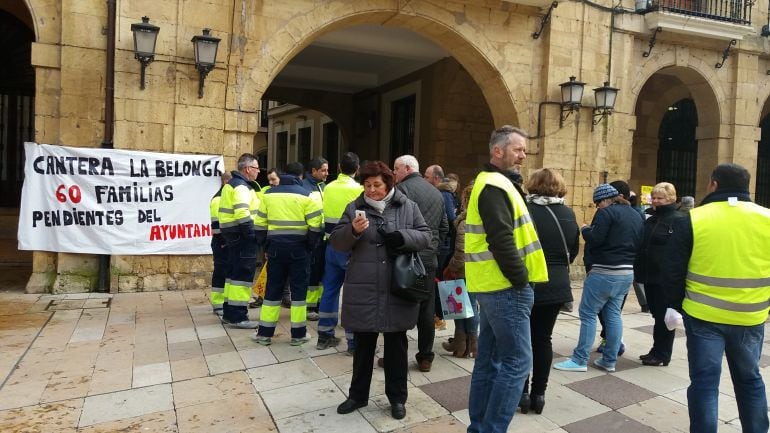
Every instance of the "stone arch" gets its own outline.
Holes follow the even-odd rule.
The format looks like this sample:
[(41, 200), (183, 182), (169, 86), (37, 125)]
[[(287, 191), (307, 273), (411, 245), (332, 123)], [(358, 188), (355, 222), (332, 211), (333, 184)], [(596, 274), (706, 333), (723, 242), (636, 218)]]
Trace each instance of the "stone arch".
[[(457, 16), (449, 11), (437, 8), (424, 1), (416, 1), (409, 4), (408, 8), (401, 9), (396, 2), (376, 1), (353, 5), (340, 1), (333, 1), (321, 5), (300, 17), (293, 19), (281, 30), (261, 43), (261, 50), (265, 55), (259, 59), (259, 65), (253, 65), (249, 81), (244, 88), (244, 94), (262, 94), (272, 81), (291, 59), (321, 35), (349, 26), (361, 24), (376, 24), (406, 28), (432, 41), (450, 53), (468, 72), (481, 89), (492, 114), (495, 124), (519, 124), (519, 113), (526, 110), (526, 98), (518, 93), (517, 87), (506, 82), (496, 66), (504, 61), (502, 54), (487, 37), (470, 26), (457, 26)], [(282, 52), (272, 52), (272, 47), (292, 47)]]
[[(696, 194), (701, 198), (705, 193), (705, 178), (715, 163), (719, 160), (724, 139), (720, 138), (723, 125), (729, 123), (729, 114), (724, 111), (721, 102), (726, 99), (724, 87), (712, 84), (718, 82), (712, 66), (689, 54), (687, 50), (670, 49), (663, 52), (652, 61), (644, 65), (637, 75), (639, 79), (631, 91), (633, 104), (632, 111), (637, 118), (637, 129), (634, 135), (634, 145), (632, 153), (632, 185), (637, 188), (639, 184), (648, 184), (655, 181), (657, 166), (653, 169), (652, 160), (657, 160), (658, 138), (658, 130), (665, 114), (663, 107), (667, 107), (684, 98), (693, 98), (698, 115), (698, 126), (695, 133), (698, 144)], [(657, 90), (654, 109), (647, 114), (642, 104), (645, 87), (648, 83), (654, 83), (655, 77), (662, 78), (667, 76), (672, 78), (666, 83), (672, 87)]]
[[(676, 76), (690, 89), (697, 108), (702, 115), (702, 125), (717, 125), (729, 123), (729, 113), (723, 109), (721, 102), (727, 100), (726, 92), (715, 73), (713, 65), (707, 64), (701, 59), (692, 56), (686, 48), (680, 47), (672, 47), (656, 55), (651, 56), (649, 61), (639, 70), (633, 80), (635, 84), (630, 91), (632, 98), (626, 98), (622, 108), (628, 112), (635, 112), (640, 94), (643, 87), (652, 76), (663, 71)], [(703, 110), (710, 105), (718, 108), (716, 110)], [(701, 93), (693, 90), (707, 90)]]

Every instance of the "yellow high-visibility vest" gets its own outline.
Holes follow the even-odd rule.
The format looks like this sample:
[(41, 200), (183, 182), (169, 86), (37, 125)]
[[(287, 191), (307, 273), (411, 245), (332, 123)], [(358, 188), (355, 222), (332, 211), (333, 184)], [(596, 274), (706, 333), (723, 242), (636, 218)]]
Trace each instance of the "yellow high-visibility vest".
[(469, 202), (466, 220), (465, 245), (465, 274), (467, 287), (470, 292), (491, 292), (509, 288), (513, 285), (504, 275), (491, 253), (478, 207), (479, 196), (484, 187), (488, 185), (497, 187), (505, 191), (512, 206), (513, 224), (513, 230), (512, 235), (519, 255), (523, 260), (528, 272), (530, 282), (548, 282), (548, 274), (544, 254), (527, 208), (524, 201), (509, 179), (500, 173), (492, 172), (481, 172), (476, 178)]
[[(766, 321), (770, 307), (770, 256), (767, 252), (767, 247), (770, 243), (770, 210), (751, 202), (739, 201), (732, 203), (724, 201), (710, 203), (690, 210), (693, 233), (693, 248), (688, 267), (684, 300), (682, 306), (685, 312), (695, 318), (715, 323), (745, 326), (754, 326)], [(719, 252), (719, 256), (715, 258), (715, 252)]]
[(210, 204), (210, 215), (212, 234), (217, 235), (221, 234), (219, 222), (219, 211), (221, 196), (221, 189), (220, 192), (211, 199)]
[(266, 230), (268, 238), (292, 236), (306, 236), (308, 231), (321, 232), (323, 224), (323, 213), (320, 202), (312, 197), (310, 193), (300, 185), (280, 185), (269, 190), (263, 196), (256, 215), (255, 224), (255, 230)]
[[(221, 232), (225, 233), (230, 232), (239, 232), (241, 225), (250, 225), (254, 224), (256, 213), (259, 207), (259, 199), (256, 191), (254, 185), (246, 180), (240, 173), (234, 172), (234, 176), (227, 184), (223, 186), (219, 203), (219, 224)], [(252, 231), (250, 227), (248, 231)]]
[(327, 236), (338, 222), (348, 204), (359, 196), (363, 190), (363, 186), (344, 173), (340, 173), (336, 180), (326, 185), (323, 197), (323, 209), (324, 215), (325, 229)]

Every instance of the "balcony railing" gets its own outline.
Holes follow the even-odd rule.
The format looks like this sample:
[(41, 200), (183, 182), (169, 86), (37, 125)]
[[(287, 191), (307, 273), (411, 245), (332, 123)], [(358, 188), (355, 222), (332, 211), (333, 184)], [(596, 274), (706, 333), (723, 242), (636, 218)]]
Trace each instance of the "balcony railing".
[(647, 10), (647, 12), (662, 11), (691, 16), (695, 16), (713, 20), (738, 24), (747, 25), (751, 24), (751, 13), (754, 0), (657, 0), (652, 2), (651, 6)]

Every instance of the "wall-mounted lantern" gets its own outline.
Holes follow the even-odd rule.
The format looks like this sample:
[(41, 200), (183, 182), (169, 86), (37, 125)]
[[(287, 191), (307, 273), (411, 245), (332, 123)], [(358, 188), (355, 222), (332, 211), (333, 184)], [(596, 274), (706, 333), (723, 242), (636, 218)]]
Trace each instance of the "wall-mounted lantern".
[(149, 23), (149, 18), (144, 16), (141, 23), (135, 23), (131, 25), (131, 30), (133, 34), (135, 59), (139, 60), (141, 65), (140, 82), (140, 89), (144, 91), (145, 85), (145, 69), (154, 59), (156, 43), (159, 31), (159, 27)]
[(194, 47), (196, 68), (199, 73), (199, 86), (198, 97), (202, 99), (205, 78), (210, 71), (215, 67), (218, 45), (221, 39), (216, 37), (210, 36), (210, 29), (207, 28), (202, 30), (203, 34), (194, 36), (192, 40)]

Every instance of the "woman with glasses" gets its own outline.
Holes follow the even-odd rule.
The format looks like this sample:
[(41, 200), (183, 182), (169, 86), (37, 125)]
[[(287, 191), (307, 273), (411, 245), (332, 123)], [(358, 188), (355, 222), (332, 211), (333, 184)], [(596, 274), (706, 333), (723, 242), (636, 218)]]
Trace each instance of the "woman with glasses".
[(384, 162), (376, 161), (364, 165), (359, 171), (365, 192), (348, 205), (329, 239), (330, 244), (338, 251), (351, 251), (344, 283), (341, 318), (343, 327), (354, 334), (355, 347), (352, 379), (347, 400), (338, 406), (337, 413), (346, 414), (368, 405), (375, 352), (379, 333), (384, 335), (384, 352), (385, 392), (391, 404), (391, 413), (394, 419), (403, 419), (406, 414), (408, 364), (406, 332), (417, 324), (419, 304), (396, 297), (390, 291), (393, 254), (420, 251), (428, 247), (432, 235), (416, 204), (394, 188), (394, 174)]

